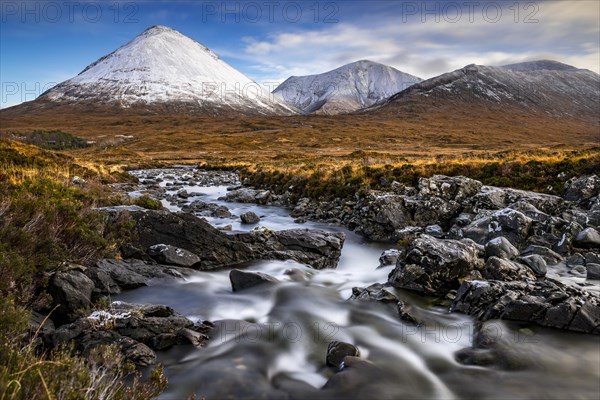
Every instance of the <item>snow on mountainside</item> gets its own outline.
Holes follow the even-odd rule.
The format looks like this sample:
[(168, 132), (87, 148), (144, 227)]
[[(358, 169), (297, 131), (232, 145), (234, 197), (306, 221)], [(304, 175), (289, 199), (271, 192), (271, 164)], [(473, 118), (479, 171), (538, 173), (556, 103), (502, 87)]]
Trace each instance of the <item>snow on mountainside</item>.
[(172, 29), (162, 26), (154, 26), (143, 32), (128, 43), (85, 68), (80, 74), (58, 85), (41, 95), (39, 100), (56, 103), (107, 105), (115, 105), (126, 108), (164, 106), (171, 109), (196, 110), (214, 114), (222, 112), (236, 111), (261, 114), (290, 114), (293, 110), (275, 100), (272, 95), (263, 89), (256, 83), (220, 59), (206, 47), (192, 39)]
[(499, 109), (508, 106), (514, 106), (524, 111), (588, 120), (597, 123), (600, 106), (600, 75), (588, 70), (580, 69), (552, 61), (535, 61), (499, 67), (473, 65), (420, 82), (411, 87), (372, 107), (368, 112), (397, 114), (402, 112), (402, 106), (426, 111), (428, 107), (450, 106), (471, 107), (481, 106)]
[(385, 65), (365, 60), (351, 63), (322, 74), (289, 78), (272, 92), (280, 99), (305, 113), (337, 114), (355, 111), (370, 106), (399, 92), (420, 81), (421, 79)]

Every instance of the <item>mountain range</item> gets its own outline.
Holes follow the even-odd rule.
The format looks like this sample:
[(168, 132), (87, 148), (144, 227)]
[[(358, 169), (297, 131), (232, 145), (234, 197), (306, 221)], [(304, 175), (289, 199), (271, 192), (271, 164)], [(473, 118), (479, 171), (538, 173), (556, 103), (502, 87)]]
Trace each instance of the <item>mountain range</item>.
[(58, 113), (65, 110), (158, 114), (179, 113), (211, 116), (236, 114), (266, 116), (302, 114), (342, 114), (355, 112), (405, 118), (442, 109), (449, 113), (496, 111), (567, 117), (598, 124), (598, 111), (600, 107), (600, 74), (548, 60), (528, 62), (497, 67), (473, 65), (429, 79), (424, 80), (385, 65), (366, 60), (357, 61), (322, 74), (289, 78), (269, 94), (261, 86), (226, 63), (202, 44), (168, 27), (155, 26), (146, 30), (122, 47), (92, 63), (76, 76), (57, 85), (32, 101), (0, 111), (0, 116), (36, 113), (42, 110)]

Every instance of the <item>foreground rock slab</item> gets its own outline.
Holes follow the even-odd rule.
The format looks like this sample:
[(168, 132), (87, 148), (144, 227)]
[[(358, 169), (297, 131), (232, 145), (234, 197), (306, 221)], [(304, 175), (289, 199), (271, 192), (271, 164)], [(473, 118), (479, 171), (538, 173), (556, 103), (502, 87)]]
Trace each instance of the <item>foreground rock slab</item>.
[(340, 256), (345, 237), (344, 233), (330, 233), (318, 230), (298, 229), (275, 232), (264, 229), (258, 229), (249, 233), (227, 234), (215, 228), (204, 220), (187, 213), (173, 213), (163, 210), (159, 211), (138, 209), (133, 207), (123, 208), (114, 207), (102, 210), (117, 218), (122, 213), (128, 213), (135, 222), (133, 237), (130, 247), (137, 248), (140, 252), (128, 251), (135, 257), (145, 254), (145, 250), (158, 244), (180, 248), (198, 257), (200, 261), (193, 264), (193, 268), (199, 270), (210, 270), (218, 268), (234, 266), (246, 262), (260, 259), (291, 260), (306, 264), (316, 269), (336, 267)]
[(586, 333), (600, 334), (600, 297), (578, 288), (549, 279), (542, 281), (532, 282), (472, 281), (465, 281), (461, 286), (451, 307), (451, 311), (461, 312), (475, 317), (483, 321), (493, 319), (502, 319), (534, 323), (542, 326)]

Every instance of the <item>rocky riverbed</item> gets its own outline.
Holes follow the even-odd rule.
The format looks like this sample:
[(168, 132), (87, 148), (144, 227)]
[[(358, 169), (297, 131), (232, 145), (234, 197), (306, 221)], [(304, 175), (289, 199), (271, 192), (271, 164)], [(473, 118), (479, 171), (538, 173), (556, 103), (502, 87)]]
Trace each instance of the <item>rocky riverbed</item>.
[[(135, 222), (132, 239), (121, 249), (123, 260), (100, 260), (89, 266), (73, 266), (49, 278), (55, 310), (53, 324), (45, 323), (41, 338), (48, 347), (71, 341), (84, 353), (101, 343), (118, 343), (125, 357), (141, 366), (164, 362), (171, 385), (164, 398), (184, 397), (193, 392), (205, 397), (262, 398), (399, 398), (532, 398), (598, 397), (600, 373), (600, 275), (600, 178), (594, 175), (566, 181), (564, 197), (486, 186), (469, 178), (437, 176), (421, 180), (416, 188), (393, 183), (389, 192), (373, 191), (355, 199), (324, 202), (302, 199), (290, 205), (291, 196), (243, 186), (236, 173), (182, 168), (133, 171), (140, 184), (117, 187), (133, 196), (145, 194), (162, 201), (165, 210), (150, 210), (128, 206), (102, 209), (108, 218), (117, 220), (126, 216)], [(81, 316), (81, 311), (102, 297), (114, 300), (108, 310)]]

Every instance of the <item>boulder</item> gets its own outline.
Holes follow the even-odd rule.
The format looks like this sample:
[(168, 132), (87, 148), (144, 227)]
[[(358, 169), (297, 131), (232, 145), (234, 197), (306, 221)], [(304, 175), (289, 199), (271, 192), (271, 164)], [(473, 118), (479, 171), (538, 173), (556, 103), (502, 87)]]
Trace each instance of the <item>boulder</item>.
[(398, 195), (375, 191), (370, 191), (360, 204), (357, 206), (354, 217), (359, 223), (357, 231), (367, 238), (372, 240), (383, 241), (391, 240), (395, 230), (403, 228), (412, 224), (412, 216), (409, 210), (405, 206), (405, 196)]
[(546, 277), (544, 281), (514, 282), (490, 281), (467, 281), (463, 282), (452, 305), (450, 310), (464, 313), (475, 317), (482, 321), (493, 319), (502, 319), (534, 323), (542, 326), (587, 333), (600, 334), (600, 297), (582, 289), (566, 285)]
[(511, 261), (493, 256), (488, 258), (482, 272), (482, 278), (490, 280), (513, 281), (535, 280), (535, 275), (531, 269), (524, 265)]
[[(345, 237), (344, 233), (330, 233), (318, 230), (298, 229), (276, 232), (263, 229), (251, 232), (229, 235), (212, 226), (204, 220), (187, 213), (174, 213), (164, 210), (159, 211), (149, 210), (127, 210), (135, 223), (133, 239), (129, 246), (146, 249), (157, 244), (163, 244), (186, 250), (198, 256), (201, 262), (194, 264), (194, 269), (207, 270), (237, 265), (246, 262), (260, 259), (293, 260), (318, 268), (334, 268), (338, 262)], [(112, 207), (110, 213), (116, 213)]]
[(148, 248), (147, 253), (150, 256), (159, 263), (163, 264), (186, 267), (191, 267), (200, 262), (200, 258), (191, 252), (177, 247), (165, 244), (156, 244)]
[(445, 295), (448, 291), (458, 288), (461, 280), (471, 278), (474, 273), (477, 277), (484, 261), (478, 257), (479, 249), (472, 243), (450, 240), (437, 239), (427, 235), (422, 235), (411, 243), (404, 260), (399, 261), (395, 269), (390, 273), (388, 281), (392, 286), (435, 295)]
[(390, 265), (395, 265), (402, 254), (403, 253), (399, 250), (395, 249), (388, 249), (390, 250), (385, 250), (381, 255), (379, 259), (379, 267), (382, 267)]
[(575, 238), (573, 243), (576, 247), (585, 248), (591, 248), (600, 249), (600, 234), (596, 229), (592, 228), (586, 228), (578, 234)]
[(529, 245), (526, 249), (522, 251), (521, 256), (527, 256), (536, 254), (540, 256), (545, 260), (547, 264), (554, 265), (562, 262), (564, 258), (559, 254), (555, 252), (547, 247), (535, 245)]
[(477, 194), (482, 189), (482, 183), (478, 181), (462, 176), (456, 176), (452, 177), (440, 175), (435, 175), (430, 178), (420, 178), (418, 184), (418, 196), (424, 198), (437, 197), (447, 201), (452, 200), (452, 201), (461, 202)]
[(230, 191), (223, 197), (218, 200), (224, 200), (229, 202), (246, 203), (250, 203), (267, 204), (271, 194), (269, 191), (259, 190), (248, 188), (242, 188)]
[(526, 241), (532, 221), (529, 217), (518, 211), (509, 208), (505, 208), (483, 217), (477, 219), (462, 230), (464, 238), (469, 238), (480, 244), (484, 244), (497, 237), (503, 236), (507, 239), (514, 245), (518, 247)]
[(500, 236), (489, 241), (485, 244), (485, 256), (489, 258), (490, 257), (495, 257), (502, 258), (508, 260), (512, 259), (518, 256), (519, 252), (517, 248), (512, 245), (505, 237)]
[(600, 264), (594, 263), (588, 263), (586, 264), (587, 278), (589, 280), (600, 280)]
[(263, 273), (257, 272), (243, 271), (236, 269), (230, 271), (229, 277), (231, 282), (232, 288), (234, 292), (257, 286), (262, 284), (271, 283), (275, 283), (279, 282), (279, 280), (269, 275)]
[(91, 299), (94, 288), (94, 282), (79, 270), (68, 270), (70, 271), (58, 272), (51, 276), (48, 287), (48, 293), (52, 296), (53, 306), (58, 306), (57, 310), (53, 313), (53, 320), (59, 325), (74, 321), (80, 316), (82, 311), (86, 311), (91, 305)]
[(354, 287), (352, 290), (352, 294), (349, 300), (377, 301), (384, 303), (395, 303), (400, 300), (392, 293), (385, 289), (385, 286), (379, 283), (375, 283), (365, 288)]
[(528, 266), (533, 272), (537, 277), (542, 277), (546, 276), (547, 270), (547, 265), (545, 259), (541, 256), (537, 254), (533, 254), (525, 256), (519, 258), (519, 261)]
[(578, 203), (584, 205), (590, 200), (600, 194), (600, 178), (596, 175), (592, 175), (590, 176), (575, 177), (569, 180), (565, 183), (565, 191), (563, 196), (566, 200)]
[(326, 364), (337, 369), (343, 369), (343, 364), (345, 357), (360, 357), (360, 353), (357, 347), (351, 344), (343, 342), (337, 341), (333, 341), (328, 344), (326, 359)]
[(256, 214), (253, 212), (249, 211), (240, 215), (241, 222), (244, 224), (256, 224), (260, 221), (260, 217)]

